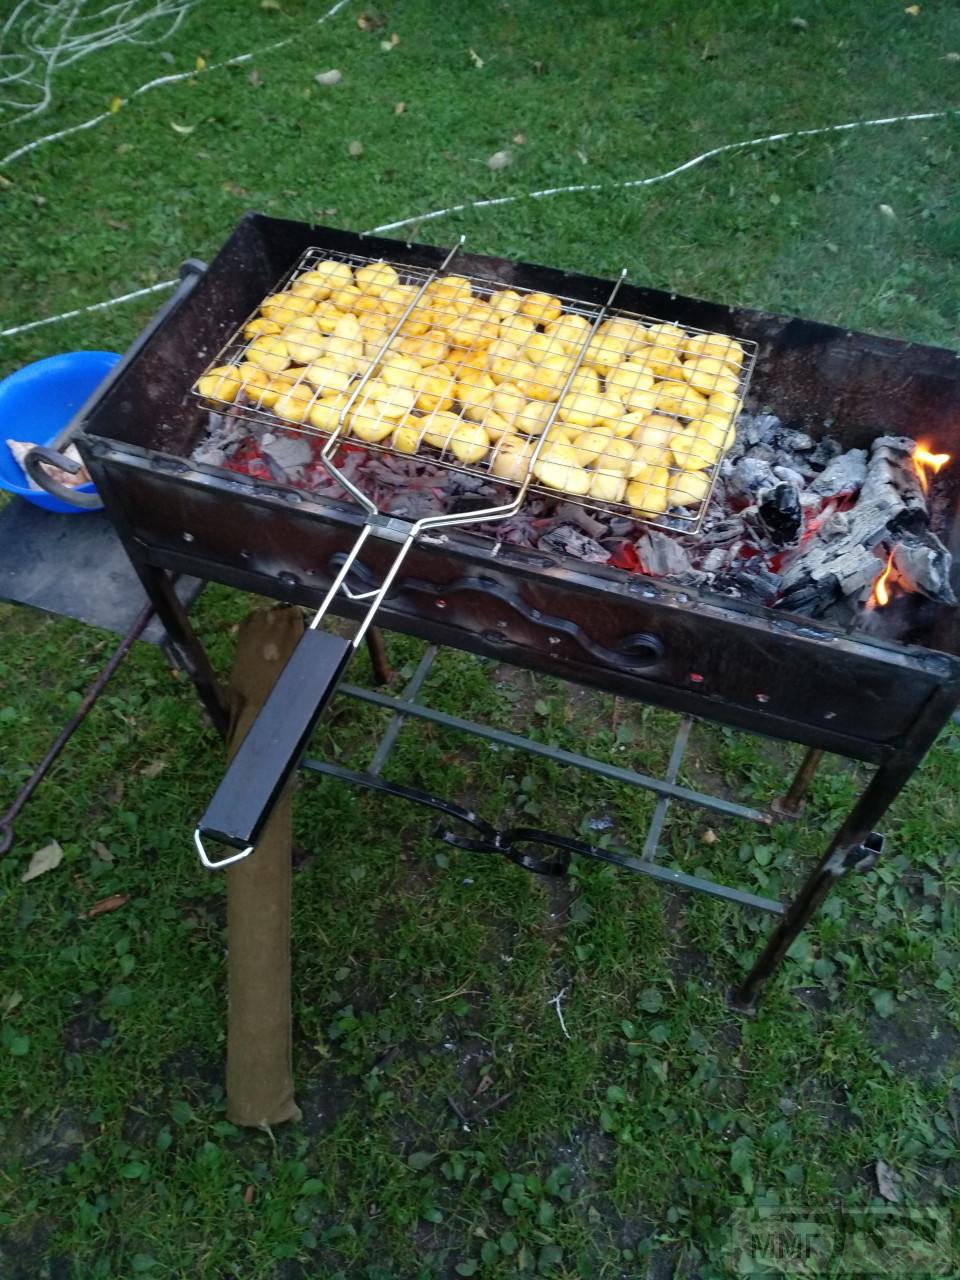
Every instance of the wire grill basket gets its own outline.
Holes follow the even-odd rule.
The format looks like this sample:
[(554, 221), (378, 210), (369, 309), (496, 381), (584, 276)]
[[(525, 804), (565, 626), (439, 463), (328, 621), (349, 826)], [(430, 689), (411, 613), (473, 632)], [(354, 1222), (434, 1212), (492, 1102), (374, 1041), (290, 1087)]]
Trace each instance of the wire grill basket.
[(709, 502), (723, 455), (731, 444), (756, 355), (756, 344), (618, 309), (612, 305), (618, 284), (605, 305), (501, 285), (498, 281), (310, 248), (227, 342), (192, 389), (207, 403), (254, 422), (321, 438), (328, 458), (331, 442), (349, 440), (373, 449), (412, 455), (516, 488), (555, 496), (676, 531), (697, 533)]

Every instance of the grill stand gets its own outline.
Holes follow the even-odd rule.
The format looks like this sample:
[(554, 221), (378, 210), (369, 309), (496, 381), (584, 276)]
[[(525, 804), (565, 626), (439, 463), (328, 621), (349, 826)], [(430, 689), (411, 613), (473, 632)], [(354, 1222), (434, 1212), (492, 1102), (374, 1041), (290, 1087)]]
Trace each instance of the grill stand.
[[(796, 816), (823, 752), (810, 749), (785, 797), (765, 813), (675, 783), (692, 721), (682, 718), (665, 778), (658, 779), (425, 707), (417, 699), (439, 649), (433, 644), (399, 697), (343, 683), (338, 694), (393, 710), (394, 716), (364, 773), (311, 757), (301, 762), (304, 769), (401, 798), (434, 810), (462, 827), (460, 833), (441, 822), (437, 834), (446, 843), (468, 851), (498, 854), (536, 874), (563, 875), (573, 853), (603, 861), (674, 887), (705, 894), (779, 917), (779, 922), (743, 982), (730, 993), (728, 1006), (739, 1013), (754, 1014), (762, 989), (777, 972), (791, 946), (806, 927), (837, 881), (853, 870), (864, 872), (876, 864), (883, 844), (875, 829), (950, 717), (956, 692), (948, 686), (933, 696), (898, 750), (878, 767), (823, 856), (791, 902), (784, 903), (662, 866), (656, 860), (659, 836), (670, 800), (693, 804), (713, 812), (768, 825), (786, 816)], [(500, 829), (457, 803), (416, 788), (384, 780), (380, 774), (407, 717), (421, 719), (656, 793), (659, 799), (640, 858), (550, 832), (527, 828)], [(176, 657), (191, 679), (215, 727), (225, 736), (228, 723), (227, 704), (203, 646), (173, 590), (170, 575), (139, 556), (134, 544), (126, 546), (142, 584), (168, 632)], [(375, 640), (370, 648), (376, 679), (385, 674), (383, 645)]]

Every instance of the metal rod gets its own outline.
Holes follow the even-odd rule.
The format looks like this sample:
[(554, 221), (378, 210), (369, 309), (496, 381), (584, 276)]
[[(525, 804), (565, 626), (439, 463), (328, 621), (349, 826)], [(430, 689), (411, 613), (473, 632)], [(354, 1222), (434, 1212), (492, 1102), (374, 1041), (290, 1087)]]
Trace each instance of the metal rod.
[(155, 615), (154, 605), (148, 601), (137, 615), (129, 630), (93, 683), (89, 687), (75, 713), (62, 729), (42, 759), (0, 820), (0, 857), (12, 848), (15, 838), (14, 822), (40, 784), (75, 732), (79, 728), (137, 639), (141, 636)]
[[(372, 776), (378, 776), (386, 762), (404, 722), (403, 714), (396, 712), (377, 748), (368, 770)], [(415, 701), (438, 654), (438, 647), (431, 644), (421, 659), (409, 683), (400, 695), (400, 700), (410, 704)]]
[[(645, 862), (655, 861), (662, 830), (670, 802), (669, 797), (662, 796), (656, 803), (640, 859)], [(693, 723), (691, 717), (683, 717), (680, 722), (665, 777), (665, 781), (671, 784), (675, 784)]]
[(782, 818), (794, 818), (799, 814), (805, 797), (825, 753), (823, 749), (811, 748), (806, 752), (799, 768), (786, 794), (772, 801), (771, 809), (776, 816)]
[(583, 768), (600, 776), (667, 796), (672, 799), (710, 809), (730, 817), (740, 818), (768, 826), (772, 822), (769, 814), (620, 767), (586, 757), (500, 730), (415, 704), (407, 704), (396, 698), (349, 684), (340, 684), (339, 691), (357, 699), (394, 710), (402, 716), (412, 716), (567, 765)]

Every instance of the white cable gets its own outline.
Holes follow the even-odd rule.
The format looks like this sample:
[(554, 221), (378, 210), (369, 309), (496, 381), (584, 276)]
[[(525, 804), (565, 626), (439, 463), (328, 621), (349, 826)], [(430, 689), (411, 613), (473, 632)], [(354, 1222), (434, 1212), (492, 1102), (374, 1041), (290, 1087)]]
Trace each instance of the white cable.
[[(121, 98), (117, 111), (140, 96), (157, 88), (204, 75), (225, 68), (244, 64), (259, 56), (275, 51), (303, 38), (302, 33), (298, 32), (261, 48), (229, 58), (221, 62), (208, 64), (202, 71), (194, 70), (157, 77), (134, 90), (126, 97)], [(78, 124), (36, 139), (21, 146), (0, 159), (0, 168), (6, 167), (20, 157), (50, 143), (94, 127), (114, 115), (113, 111), (107, 110)], [(339, 0), (315, 22), (315, 26), (322, 25), (339, 12), (351, 0)]]
[(722, 154), (800, 137), (808, 137), (855, 129), (890, 125), (902, 122), (939, 119), (960, 113), (957, 107), (937, 111), (847, 122), (840, 124), (780, 132), (715, 147), (661, 173), (648, 177), (612, 183), (592, 183), (542, 189), (533, 192), (469, 201), (381, 225), (372, 229), (371, 233), (381, 233), (432, 220), (467, 210), (501, 206), (524, 200), (538, 199), (560, 195), (616, 189), (627, 189), (654, 185), (698, 166), (707, 160)]
[(126, 42), (143, 46), (159, 43), (173, 35), (196, 0), (123, 0), (97, 8), (88, 0), (20, 0), (0, 29), (0, 107), (14, 110), (14, 119), (2, 121), (5, 128), (45, 112), (52, 100), (52, 83), (56, 71), (98, 51)]
[(96, 303), (53, 316), (40, 319), (0, 331), (0, 337), (8, 337), (89, 313), (109, 308), (163, 290), (171, 288), (178, 283), (178, 279), (172, 279)]

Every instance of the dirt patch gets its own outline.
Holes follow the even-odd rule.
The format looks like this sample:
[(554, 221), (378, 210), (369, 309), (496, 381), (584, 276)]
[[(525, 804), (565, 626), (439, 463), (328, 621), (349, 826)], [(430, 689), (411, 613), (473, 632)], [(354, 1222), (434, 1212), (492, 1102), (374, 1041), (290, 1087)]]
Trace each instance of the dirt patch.
[(888, 1019), (872, 1018), (869, 1024), (870, 1038), (886, 1062), (899, 1071), (919, 1078), (927, 1084), (937, 1083), (943, 1076), (960, 1072), (960, 1034), (942, 1011), (926, 1001), (913, 1001), (897, 1008), (894, 1015)]

